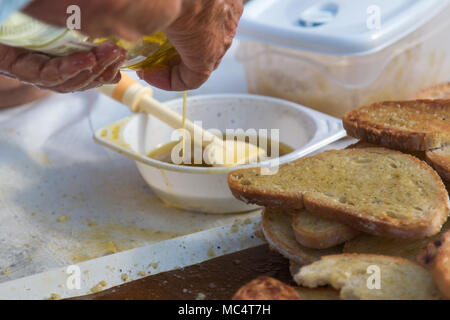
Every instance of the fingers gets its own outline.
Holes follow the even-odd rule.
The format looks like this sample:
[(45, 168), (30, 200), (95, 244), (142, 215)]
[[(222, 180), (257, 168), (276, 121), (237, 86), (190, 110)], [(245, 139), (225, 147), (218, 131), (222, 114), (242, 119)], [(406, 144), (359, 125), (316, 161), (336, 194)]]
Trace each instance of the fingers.
[(163, 90), (180, 91), (199, 88), (209, 77), (210, 73), (209, 70), (203, 73), (190, 70), (184, 63), (181, 63), (172, 67), (168, 66), (162, 66), (152, 67), (138, 73), (139, 77), (148, 83)]
[[(94, 79), (111, 65), (120, 65), (120, 63), (124, 61), (126, 52), (111, 43), (105, 43), (88, 52), (78, 52), (65, 57), (55, 58), (51, 59), (46, 65), (42, 67), (41, 73), (42, 85), (45, 86), (55, 86), (60, 85), (84, 72), (85, 78)], [(89, 72), (90, 76), (86, 78), (86, 71)]]
[(10, 67), (10, 73), (20, 80), (29, 83), (41, 86), (54, 86), (59, 85), (70, 79), (75, 77), (79, 74), (89, 72), (93, 69), (96, 63), (96, 59), (94, 54), (90, 52), (80, 52), (64, 58), (52, 58), (43, 54), (32, 52), (27, 52), (18, 56), (15, 62)]
[(65, 57), (51, 59), (40, 69), (39, 82), (34, 84), (48, 87), (60, 85), (81, 73), (88, 72), (93, 68), (96, 62), (95, 55), (90, 52), (79, 52)]
[(51, 57), (43, 54), (16, 48), (6, 47), (0, 47), (0, 70), (6, 74), (14, 77), (23, 82), (29, 83), (44, 89), (49, 89), (58, 92), (70, 92), (90, 89), (105, 84), (117, 82), (120, 78), (120, 74), (119, 69), (126, 58), (126, 52), (122, 49), (110, 43), (106, 43), (86, 52), (78, 52), (65, 57)]
[(99, 80), (97, 79), (90, 83), (88, 86), (81, 89), (83, 91), (99, 87), (105, 84), (106, 84), (118, 83), (121, 79), (121, 74), (120, 72), (116, 72), (115, 76), (109, 81), (106, 83), (102, 80)]
[(177, 50), (181, 58), (181, 62), (169, 67), (157, 66), (139, 73), (140, 78), (155, 86), (167, 90), (184, 90), (197, 88), (205, 82), (213, 71), (218, 67), (224, 55), (231, 45), (235, 34), (239, 19), (243, 11), (242, 0), (219, 0), (215, 1), (205, 0), (185, 0), (182, 15), (164, 31), (169, 39)]
[(54, 91), (65, 93), (63, 92), (83, 91), (99, 87), (105, 84), (115, 83), (120, 81), (120, 73), (119, 69), (122, 63), (123, 63), (123, 59), (119, 58), (112, 59), (108, 58), (100, 62), (99, 62), (92, 72), (85, 73), (85, 72), (79, 74), (75, 77), (71, 79), (60, 85), (50, 88)]
[[(90, 52), (95, 58), (95, 62), (92, 68), (81, 72), (63, 82), (53, 86), (47, 87), (53, 91), (65, 93), (64, 92), (82, 91), (101, 86), (101, 85), (111, 83), (121, 78), (116, 76), (120, 74), (119, 69), (125, 59), (126, 55), (125, 51), (112, 44), (106, 43), (94, 49)], [(72, 70), (70, 66), (64, 63), (63, 62), (61, 70), (62, 71)]]
[(117, 59), (116, 62), (115, 62), (111, 64), (101, 73), (99, 75), (95, 80), (98, 82), (102, 84), (109, 84), (118, 82), (120, 79), (120, 72), (119, 70), (121, 66), (124, 61), (123, 59)]
[(124, 60), (124, 56), (114, 57), (104, 57), (100, 59), (92, 71), (85, 71), (59, 85), (50, 87), (51, 90), (62, 93), (77, 91), (82, 91), (98, 87), (105, 84), (115, 83), (120, 80), (120, 71), (119, 69)]
[(156, 67), (152, 67), (145, 70), (137, 72), (138, 76), (149, 84), (161, 89), (166, 90), (171, 90), (172, 85), (171, 84), (171, 67), (167, 66), (158, 66)]

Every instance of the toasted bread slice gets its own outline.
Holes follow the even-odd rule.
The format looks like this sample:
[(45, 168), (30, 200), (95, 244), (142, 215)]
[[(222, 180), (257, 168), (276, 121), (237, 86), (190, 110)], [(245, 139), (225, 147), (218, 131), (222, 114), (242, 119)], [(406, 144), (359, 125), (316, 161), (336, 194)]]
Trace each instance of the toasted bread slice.
[[(311, 213), (304, 209), (294, 212), (292, 225), (296, 239), (300, 244), (310, 248), (323, 249), (333, 247), (343, 243), (357, 236), (360, 232), (336, 221), (325, 219)], [(349, 146), (346, 148), (356, 148), (375, 147), (375, 145), (360, 141), (359, 142)]]
[(336, 290), (332, 288), (310, 288), (298, 287), (294, 287), (300, 297), (301, 300), (340, 300), (339, 291)]
[(447, 193), (441, 180), (435, 171), (424, 162), (412, 156), (384, 148), (330, 150), (315, 156), (301, 159), (281, 166), (276, 175), (261, 175), (259, 168), (242, 169), (231, 172), (229, 176), (229, 186), (234, 196), (244, 201), (269, 207), (281, 207), (291, 209), (305, 209), (324, 218), (338, 221), (360, 231), (380, 236), (409, 239), (429, 237), (439, 232), (449, 213), (449, 202)]
[[(403, 151), (414, 156), (424, 161), (426, 161), (433, 167), (443, 180), (445, 184), (450, 182), (450, 145), (441, 148), (425, 152), (419, 151)], [(362, 141), (356, 143), (348, 146), (347, 149), (357, 148), (355, 149), (381, 147), (381, 146)]]
[(238, 290), (232, 298), (232, 300), (339, 300), (339, 293), (337, 290), (330, 288), (316, 288), (292, 287), (276, 279), (264, 276), (266, 277), (260, 277), (247, 283)]
[[(358, 142), (351, 145), (347, 146), (347, 149), (355, 149), (374, 148), (383, 148), (383, 146), (370, 143), (363, 141), (358, 141)], [(425, 162), (426, 158), (425, 152), (421, 151), (412, 151), (398, 150), (416, 157)], [(391, 149), (393, 148), (389, 148), (387, 149)]]
[(305, 247), (299, 244), (296, 240), (291, 226), (292, 216), (287, 212), (281, 209), (264, 208), (262, 215), (261, 228), (266, 240), (272, 248), (287, 258), (293, 261), (299, 265), (305, 265), (317, 260), (322, 256), (342, 252), (342, 247), (339, 247), (322, 250), (318, 250)]
[(330, 285), (334, 288), (340, 290), (341, 299), (350, 300), (354, 299), (369, 300), (429, 300), (440, 299), (440, 294), (428, 271), (417, 263), (401, 258), (378, 255), (358, 254), (343, 254), (324, 257), (310, 265), (301, 268), (299, 272), (295, 275), (294, 280), (300, 285), (312, 288), (325, 285)]
[[(439, 149), (428, 151), (426, 154), (427, 162), (430, 163), (439, 174), (445, 182), (450, 182), (450, 145), (447, 145)], [(417, 94), (417, 99), (450, 99), (450, 83), (444, 83), (423, 90)]]
[(432, 150), (427, 152), (426, 153), (427, 162), (431, 164), (431, 165), (438, 173), (442, 178), (445, 182), (450, 182), (450, 144), (439, 149)]
[[(304, 300), (340, 300), (339, 291), (335, 289), (331, 288), (314, 288), (296, 287), (295, 289), (297, 290), (300, 296)], [(289, 270), (293, 279), (300, 270), (301, 266), (294, 262), (295, 261), (290, 260)]]
[(397, 101), (377, 103), (369, 106), (364, 106), (347, 112), (343, 118), (343, 125), (349, 135), (364, 141), (399, 150), (420, 151), (426, 151), (442, 147), (450, 143), (450, 100), (418, 100), (414, 101)]
[(450, 230), (443, 235), (441, 239), (434, 240), (429, 244), (424, 249), (418, 256), (418, 260), (431, 271), (432, 277), (442, 294), (446, 299), (450, 299)]
[(346, 253), (354, 253), (377, 254), (401, 257), (414, 261), (421, 250), (430, 242), (437, 240), (439, 240), (443, 233), (450, 229), (450, 221), (447, 221), (442, 228), (440, 233), (429, 238), (416, 240), (407, 240), (383, 238), (366, 234), (362, 234), (351, 240), (345, 243), (343, 251)]
[(434, 99), (432, 100), (441, 99), (450, 99), (450, 83), (443, 83), (438, 85), (427, 88), (421, 91), (416, 95), (416, 99)]
[[(424, 161), (427, 161), (436, 171), (442, 179), (448, 190), (449, 190), (448, 186), (450, 182), (450, 145), (442, 148), (429, 151), (425, 152), (419, 151), (403, 151), (414, 156)], [(347, 149), (351, 149), (353, 148), (357, 149), (366, 148), (376, 148), (381, 146), (362, 141), (356, 143), (348, 146)]]
[(235, 294), (232, 298), (232, 300), (301, 300), (299, 295), (297, 291), (292, 287), (276, 279), (269, 277), (260, 277), (256, 279), (251, 281), (240, 288)]
[(302, 245), (309, 248), (318, 249), (325, 249), (339, 245), (353, 238), (359, 234), (359, 231), (358, 231), (340, 223), (332, 220), (324, 219), (311, 213), (304, 209), (302, 210), (297, 210), (292, 212), (292, 226), (296, 240)]

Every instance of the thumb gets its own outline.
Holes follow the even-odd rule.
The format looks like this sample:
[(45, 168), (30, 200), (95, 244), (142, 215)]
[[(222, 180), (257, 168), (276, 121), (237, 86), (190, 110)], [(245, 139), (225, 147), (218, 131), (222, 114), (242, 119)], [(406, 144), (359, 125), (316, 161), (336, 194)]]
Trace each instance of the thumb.
[(179, 91), (195, 89), (201, 86), (209, 77), (209, 73), (202, 73), (191, 70), (182, 61), (181, 63), (173, 66), (154, 66), (137, 73), (139, 77), (151, 85), (164, 90)]

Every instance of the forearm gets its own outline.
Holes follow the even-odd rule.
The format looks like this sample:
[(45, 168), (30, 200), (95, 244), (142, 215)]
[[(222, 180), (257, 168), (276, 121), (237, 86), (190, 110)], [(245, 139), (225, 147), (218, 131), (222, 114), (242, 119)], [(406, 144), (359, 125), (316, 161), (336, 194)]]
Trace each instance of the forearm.
[[(183, 90), (196, 88), (206, 81), (213, 70), (217, 67), (226, 51), (231, 44), (243, 9), (242, 0), (57, 0), (33, 0), (23, 11), (38, 19), (64, 28), (68, 17), (67, 10), (68, 5), (78, 5), (81, 10), (81, 32), (92, 37), (118, 36), (128, 40), (135, 40), (144, 35), (150, 35), (157, 31), (164, 31), (180, 55), (167, 64), (147, 69), (138, 75), (149, 83), (160, 88), (168, 90)], [(105, 83), (116, 82), (120, 77), (118, 70), (124, 58), (124, 53), (110, 55), (117, 49), (111, 48), (104, 51), (95, 47), (91, 52), (80, 52), (64, 58), (49, 57), (42, 54), (29, 52), (18, 52), (19, 49), (0, 49), (0, 71), (21, 80), (62, 92), (88, 89)], [(61, 65), (70, 60), (82, 64), (73, 71), (69, 68), (61, 72)], [(66, 78), (68, 85), (59, 84)], [(74, 78), (68, 80), (67, 75)]]
[(68, 6), (73, 5), (79, 6), (81, 10), (81, 32), (93, 37), (119, 36), (131, 40), (143, 35), (150, 35), (159, 30), (163, 29), (169, 25), (179, 16), (182, 6), (182, 0), (57, 0), (34, 0), (29, 5), (24, 8), (24, 12), (42, 21), (65, 28), (68, 15), (66, 11)]

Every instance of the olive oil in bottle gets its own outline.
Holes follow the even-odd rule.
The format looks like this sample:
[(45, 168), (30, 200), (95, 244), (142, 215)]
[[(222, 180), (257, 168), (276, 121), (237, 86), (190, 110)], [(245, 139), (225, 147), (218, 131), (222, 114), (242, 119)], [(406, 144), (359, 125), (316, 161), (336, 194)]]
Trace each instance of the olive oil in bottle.
[(0, 25), (0, 43), (11, 46), (24, 48), (57, 56), (65, 56), (75, 52), (88, 50), (101, 43), (108, 41), (112, 42), (128, 51), (128, 59), (121, 67), (136, 70), (142, 70), (152, 66), (165, 64), (178, 54), (173, 46), (163, 32), (157, 32), (153, 35), (145, 36), (137, 42), (131, 42), (118, 38), (112, 38), (93, 39), (73, 30), (53, 26), (42, 22), (19, 12), (12, 15)]

